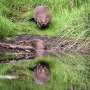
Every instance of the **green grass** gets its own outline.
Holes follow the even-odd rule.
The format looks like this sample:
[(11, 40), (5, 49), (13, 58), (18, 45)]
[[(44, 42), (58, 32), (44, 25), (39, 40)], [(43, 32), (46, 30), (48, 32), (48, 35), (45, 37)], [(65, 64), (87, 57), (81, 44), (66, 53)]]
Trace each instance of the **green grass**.
[[(36, 35), (36, 34), (40, 35), (55, 36), (67, 37), (80, 38), (87, 36), (90, 36), (89, 32), (88, 34), (90, 27), (89, 28), (90, 21), (89, 23), (90, 11), (89, 6), (90, 4), (88, 4), (89, 2), (89, 0), (75, 0), (75, 2), (73, 6), (71, 5), (69, 0), (56, 0), (55, 2), (50, 0), (32, 0), (14, 0), (16, 1), (11, 0), (7, 1), (8, 0), (0, 0), (1, 7), (0, 11), (1, 13), (0, 19), (1, 17), (0, 27), (0, 31), (4, 30), (1, 28), (5, 26), (7, 26), (7, 30), (4, 33), (7, 33), (7, 31), (11, 34), (5, 35), (5, 38), (7, 35), (7, 37), (11, 36), (12, 31), (15, 31), (14, 34), (19, 35), (24, 34), (28, 34), (32, 35), (32, 34)], [(52, 13), (52, 18), (53, 16), (52, 22), (49, 28), (43, 31), (39, 29), (35, 23), (29, 21), (29, 20), (33, 15), (33, 9), (38, 5), (44, 5), (42, 4), (48, 5)], [(4, 37), (4, 34), (2, 34), (0, 35), (2, 38), (2, 36)], [(23, 13), (22, 11), (24, 8), (25, 12)], [(4, 23), (6, 24), (3, 24)], [(9, 27), (10, 26), (12, 27)]]
[[(9, 71), (13, 69), (14, 68), (16, 70), (15, 75), (23, 74), (23, 72), (26, 76), (26, 78), (25, 79), (17, 80), (2, 80), (1, 78), (0, 83), (0, 89), (3, 90), (13, 90), (11, 89), (16, 90), (46, 90), (47, 87), (47, 90), (68, 90), (66, 89), (70, 87), (70, 85), (75, 85), (77, 89), (75, 90), (80, 90), (82, 89), (87, 90), (86, 83), (87, 80), (85, 80), (87, 76), (86, 75), (88, 74), (84, 74), (82, 73), (86, 73), (85, 59), (78, 55), (75, 56), (71, 55), (72, 56), (68, 55), (64, 55), (66, 56), (59, 56), (59, 58), (57, 57), (49, 57), (51, 56), (45, 57), (39, 60), (35, 60), (28, 62), (19, 62), (15, 65), (11, 65), (10, 63), (10, 67), (8, 64), (4, 66), (2, 65), (0, 65), (0, 66), (2, 69), (0, 72), (3, 75), (7, 75)], [(44, 61), (49, 63), (51, 70), (51, 79), (45, 86), (41, 86), (34, 83), (36, 82), (33, 81), (32, 74), (32, 70), (31, 72), (29, 68), (31, 68), (35, 66), (38, 62), (41, 62), (39, 61)]]
[(11, 36), (16, 35), (14, 34), (15, 32), (15, 24), (10, 21), (6, 18), (2, 16), (0, 16), (0, 38), (10, 37)]
[[(75, 38), (76, 40), (81, 38), (90, 37), (90, 1), (88, 0), (73, 0), (75, 1), (72, 6), (70, 3), (71, 0), (0, 0), (0, 39), (3, 39), (15, 37), (15, 36), (24, 34), (33, 35), (45, 35), (49, 37), (56, 36), (64, 37)], [(76, 90), (90, 90), (89, 69), (90, 68), (89, 65), (90, 65), (89, 58), (87, 62), (87, 58), (83, 58), (83, 56), (79, 55), (67, 55), (63, 56), (64, 55), (57, 57), (52, 56), (44, 57), (39, 60), (34, 60), (27, 62), (19, 62), (14, 65), (12, 64), (0, 64), (0, 75), (3, 75), (8, 74), (8, 71), (12, 70), (13, 66), (14, 67), (16, 71), (16, 75), (23, 74), (23, 73), (26, 74), (26, 79), (24, 80), (4, 80), (0, 79), (0, 90), (47, 90), (68, 90), (68, 89), (72, 84), (76, 86)], [(52, 22), (50, 25), (50, 27), (45, 30), (40, 30), (35, 23), (29, 21), (30, 17), (31, 19), (33, 15), (33, 10), (35, 7), (36, 6), (40, 5), (44, 5), (44, 4), (49, 6), (50, 9), (52, 13), (53, 19), (52, 17)], [(43, 60), (49, 63), (51, 70), (51, 79), (48, 84), (44, 86), (40, 86), (36, 84), (35, 83), (32, 78), (32, 72), (27, 68), (35, 66), (40, 60)], [(21, 11), (24, 10), (25, 10), (25, 12)]]

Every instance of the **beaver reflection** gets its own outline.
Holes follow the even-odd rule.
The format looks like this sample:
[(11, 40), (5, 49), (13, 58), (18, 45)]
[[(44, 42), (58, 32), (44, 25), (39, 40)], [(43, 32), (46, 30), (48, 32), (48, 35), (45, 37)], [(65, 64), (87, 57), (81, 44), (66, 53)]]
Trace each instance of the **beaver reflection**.
[(33, 78), (37, 84), (42, 85), (46, 84), (50, 79), (50, 69), (48, 64), (44, 62), (42, 62), (36, 65), (36, 66), (33, 70)]

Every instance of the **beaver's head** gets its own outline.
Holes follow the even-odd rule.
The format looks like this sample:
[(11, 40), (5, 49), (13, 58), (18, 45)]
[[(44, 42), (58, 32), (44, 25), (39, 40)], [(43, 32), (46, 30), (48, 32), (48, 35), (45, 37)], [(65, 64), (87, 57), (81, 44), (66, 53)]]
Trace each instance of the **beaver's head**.
[(40, 13), (42, 14), (38, 15), (37, 19), (37, 23), (38, 23), (40, 27), (47, 27), (50, 21), (50, 16), (46, 13)]
[(47, 27), (51, 20), (51, 14), (48, 7), (43, 6), (39, 6), (37, 9), (36, 16), (36, 21), (40, 28), (41, 27)]
[(35, 82), (38, 84), (42, 85), (47, 83), (50, 79), (50, 73), (49, 69), (46, 65), (40, 64), (38, 64), (34, 70), (33, 74)]

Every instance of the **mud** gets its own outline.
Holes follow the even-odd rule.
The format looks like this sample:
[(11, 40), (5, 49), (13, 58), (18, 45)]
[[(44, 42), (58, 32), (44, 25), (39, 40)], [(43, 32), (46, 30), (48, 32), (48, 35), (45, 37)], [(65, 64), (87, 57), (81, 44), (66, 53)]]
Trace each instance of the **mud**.
[(50, 52), (55, 51), (55, 53), (62, 53), (75, 52), (80, 53), (84, 54), (82, 53), (86, 54), (90, 54), (90, 39), (79, 39), (77, 40), (68, 38), (54, 37), (50, 37), (50, 38), (46, 36), (31, 36), (23, 35), (25, 36), (21, 35), (23, 36), (18, 37), (15, 39), (15, 43), (16, 43), (23, 40), (29, 41), (33, 40), (32, 41), (36, 39), (38, 39), (42, 40), (45, 44), (45, 47), (49, 53), (50, 50)]
[[(50, 38), (46, 36), (33, 36), (24, 35), (17, 37), (11, 41), (7, 41), (10, 42), (11, 45), (16, 45), (18, 46), (19, 44), (20, 48), (22, 47), (22, 49), (18, 49), (19, 48), (14, 49), (4, 48), (0, 47), (0, 53), (5, 52), (10, 52), (15, 53), (15, 58), (16, 56), (15, 60), (28, 59), (33, 59), (39, 57), (41, 57), (47, 55), (54, 55), (59, 56), (61, 54), (76, 53), (85, 54), (83, 55), (87, 54), (85, 55), (90, 55), (90, 39), (80, 39), (76, 40), (67, 38), (54, 37), (50, 37)], [(31, 50), (30, 48), (32, 48), (30, 47), (35, 48)], [(0, 62), (2, 61), (4, 60), (0, 60)]]

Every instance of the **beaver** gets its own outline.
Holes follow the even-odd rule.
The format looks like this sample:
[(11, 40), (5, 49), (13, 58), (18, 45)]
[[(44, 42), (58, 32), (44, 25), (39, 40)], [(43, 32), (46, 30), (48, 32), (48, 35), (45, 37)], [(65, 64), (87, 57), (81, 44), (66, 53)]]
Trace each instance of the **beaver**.
[(40, 28), (44, 28), (48, 27), (51, 21), (51, 17), (52, 19), (51, 13), (48, 7), (49, 6), (37, 6), (34, 11), (34, 19), (37, 24)]
[(46, 84), (50, 79), (50, 69), (48, 64), (44, 62), (40, 62), (42, 63), (37, 64), (33, 71), (33, 78), (37, 84), (42, 85)]

